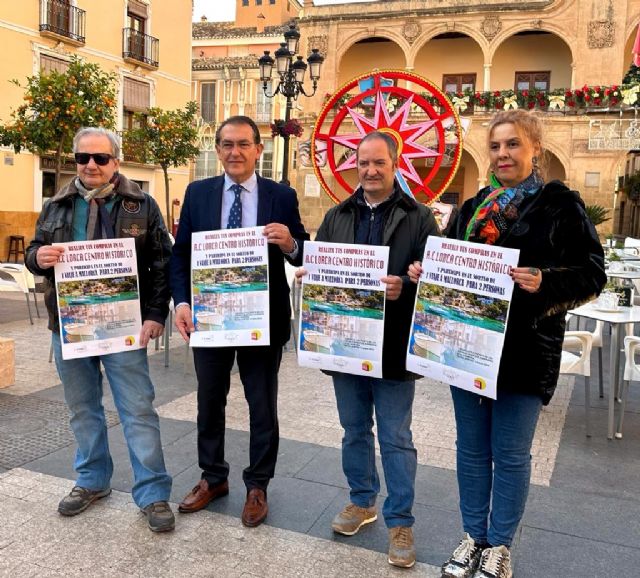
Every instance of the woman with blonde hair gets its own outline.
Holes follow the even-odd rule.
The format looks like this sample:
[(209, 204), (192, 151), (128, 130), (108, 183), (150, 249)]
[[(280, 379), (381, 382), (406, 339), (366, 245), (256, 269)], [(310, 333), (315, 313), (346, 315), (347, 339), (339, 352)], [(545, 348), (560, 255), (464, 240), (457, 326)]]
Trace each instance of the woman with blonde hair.
[[(457, 430), (457, 472), (464, 536), (450, 558), (442, 567), (442, 578), (512, 578), (510, 547), (524, 512), (530, 482), (531, 464), (530, 451), (541, 407), (549, 403), (557, 383), (567, 310), (594, 298), (602, 289), (606, 281), (602, 247), (579, 194), (558, 181), (544, 182), (540, 168), (540, 160), (543, 150), (541, 121), (533, 114), (519, 109), (497, 113), (489, 124), (488, 143), (491, 173), (490, 184), (464, 203), (447, 233), (450, 238), (519, 249), (519, 264), (510, 272), (515, 284), (498, 377), (497, 400), (488, 399), (456, 387), (451, 387)], [(409, 266), (409, 275), (416, 283), (422, 270), (419, 261)]]

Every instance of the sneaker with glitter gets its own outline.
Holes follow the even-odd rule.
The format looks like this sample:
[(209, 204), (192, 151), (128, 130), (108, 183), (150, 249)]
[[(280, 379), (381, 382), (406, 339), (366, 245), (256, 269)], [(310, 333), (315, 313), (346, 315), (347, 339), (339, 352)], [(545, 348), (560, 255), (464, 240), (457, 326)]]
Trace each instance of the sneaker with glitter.
[(440, 578), (471, 578), (479, 566), (482, 551), (482, 547), (478, 546), (468, 533), (465, 533), (459, 544), (449, 559), (441, 568), (442, 573)]

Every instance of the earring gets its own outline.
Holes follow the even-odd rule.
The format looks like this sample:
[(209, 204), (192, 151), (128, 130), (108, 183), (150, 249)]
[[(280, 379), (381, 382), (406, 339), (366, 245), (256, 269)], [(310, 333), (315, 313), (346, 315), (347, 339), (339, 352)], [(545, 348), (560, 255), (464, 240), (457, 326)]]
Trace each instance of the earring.
[(532, 166), (533, 172), (537, 174), (539, 171), (538, 158), (537, 156), (533, 156), (532, 159)]

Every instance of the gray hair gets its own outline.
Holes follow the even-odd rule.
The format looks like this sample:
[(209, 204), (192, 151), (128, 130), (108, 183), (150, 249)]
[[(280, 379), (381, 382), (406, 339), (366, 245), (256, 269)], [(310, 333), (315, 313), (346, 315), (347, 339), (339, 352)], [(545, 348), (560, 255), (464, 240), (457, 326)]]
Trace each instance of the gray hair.
[(76, 132), (73, 141), (73, 151), (74, 153), (78, 152), (78, 144), (81, 139), (87, 136), (105, 136), (110, 142), (113, 156), (118, 160), (120, 156), (120, 143), (118, 135), (114, 132), (101, 127), (83, 127)]
[(395, 139), (387, 133), (380, 131), (374, 131), (369, 133), (360, 140), (356, 153), (356, 157), (362, 144), (370, 140), (382, 140), (386, 145), (388, 149), (389, 155), (393, 163), (397, 163), (398, 155), (398, 146)]

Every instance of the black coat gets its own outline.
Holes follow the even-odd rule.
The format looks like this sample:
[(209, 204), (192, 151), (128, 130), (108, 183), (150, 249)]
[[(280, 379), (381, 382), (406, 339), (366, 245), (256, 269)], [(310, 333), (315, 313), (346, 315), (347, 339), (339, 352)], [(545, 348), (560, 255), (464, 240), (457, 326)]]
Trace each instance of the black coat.
[[(115, 190), (116, 198), (112, 213), (116, 238), (135, 238), (140, 294), (142, 321), (152, 320), (164, 325), (169, 310), (170, 292), (168, 275), (171, 243), (157, 203), (152, 197), (142, 191), (137, 184), (120, 175), (118, 184)], [(49, 315), (49, 329), (58, 331), (58, 315), (53, 268), (41, 269), (37, 264), (36, 257), (37, 251), (41, 246), (56, 243), (73, 241), (73, 216), (75, 203), (79, 196), (74, 179), (45, 204), (37, 222), (34, 238), (27, 249), (25, 261), (27, 268), (34, 274), (44, 276), (46, 281), (45, 301)]]
[[(539, 292), (532, 294), (524, 291), (516, 285), (514, 289), (497, 384), (499, 390), (540, 395), (547, 405), (555, 390), (559, 373), (562, 345), (565, 329), (565, 315), (568, 310), (594, 298), (600, 293), (606, 282), (603, 250), (594, 227), (584, 211), (584, 204), (579, 195), (558, 181), (552, 181), (520, 205), (520, 219), (497, 240), (496, 245), (520, 250), (519, 265), (535, 267), (542, 269), (542, 282)], [(449, 237), (462, 239), (468, 222), (479, 203), (486, 197), (490, 189), (486, 188), (465, 203), (449, 231)]]
[[(383, 349), (383, 379), (405, 380), (414, 379), (415, 375), (406, 371), (405, 363), (416, 289), (416, 285), (409, 280), (407, 273), (409, 264), (416, 260), (422, 261), (426, 241), (429, 235), (440, 236), (438, 226), (430, 210), (405, 194), (396, 187), (396, 193), (384, 225), (382, 245), (390, 247), (388, 274), (403, 277), (403, 286), (401, 294), (397, 301), (386, 301)], [(359, 211), (355, 193), (348, 198), (328, 211), (316, 235), (315, 241), (343, 243), (355, 243), (356, 219)]]

